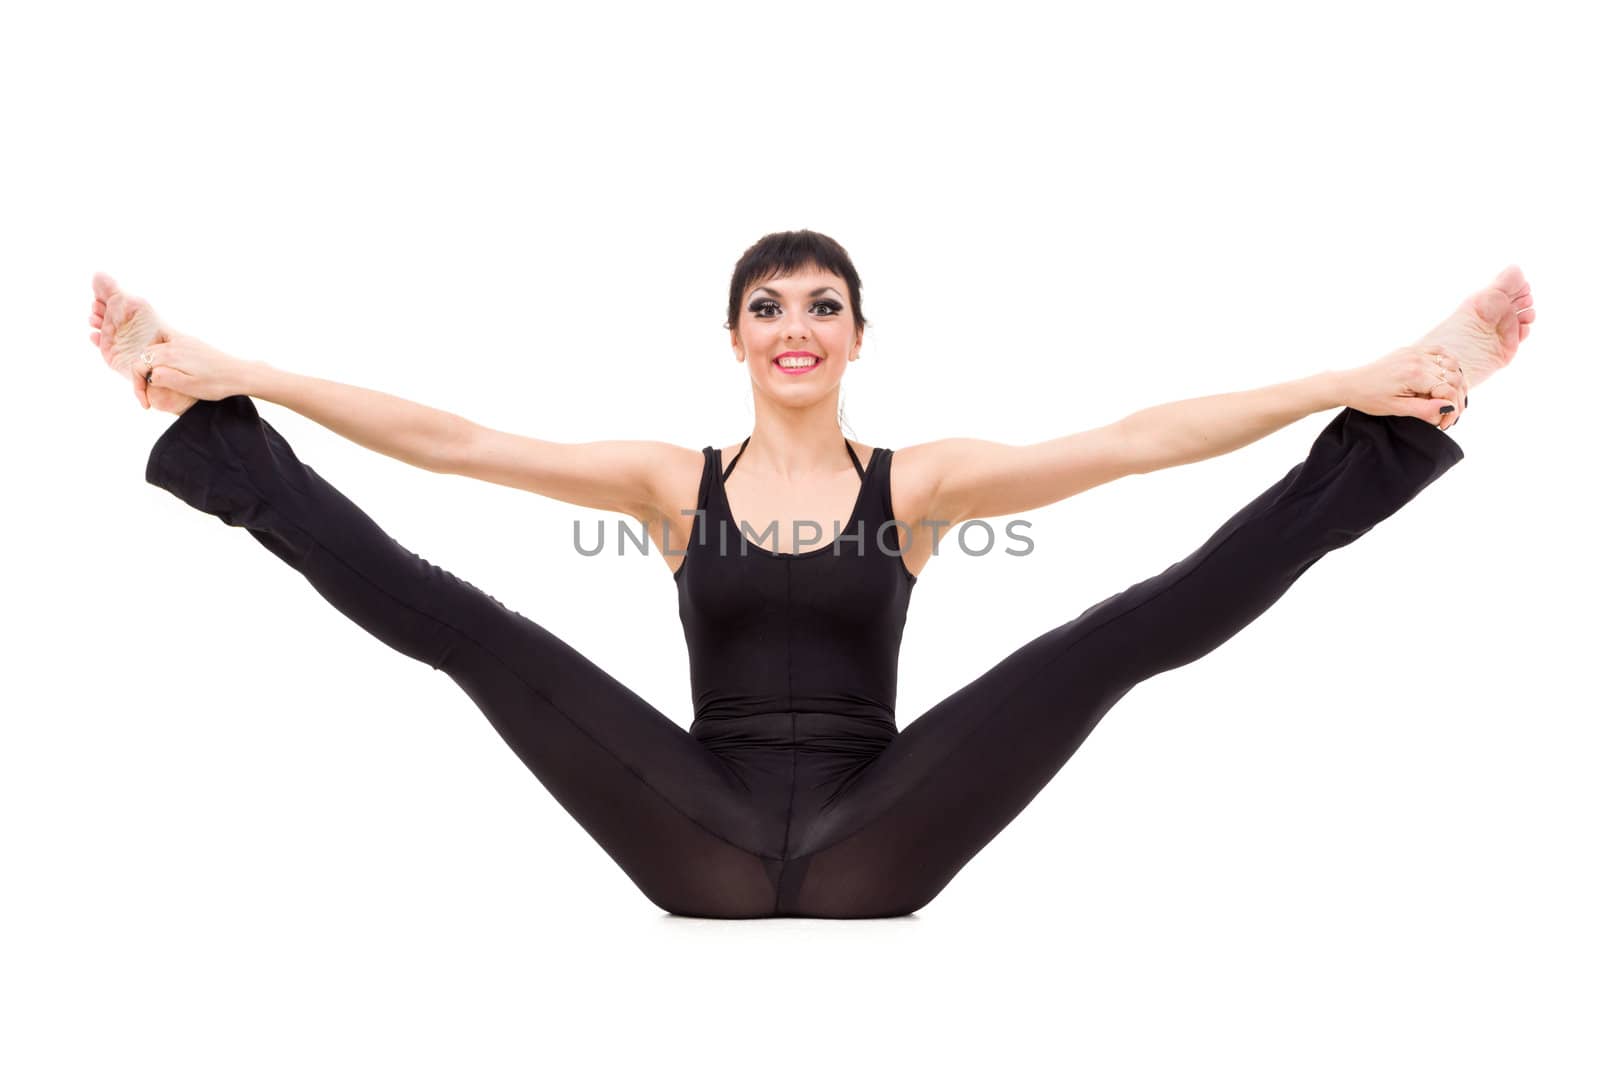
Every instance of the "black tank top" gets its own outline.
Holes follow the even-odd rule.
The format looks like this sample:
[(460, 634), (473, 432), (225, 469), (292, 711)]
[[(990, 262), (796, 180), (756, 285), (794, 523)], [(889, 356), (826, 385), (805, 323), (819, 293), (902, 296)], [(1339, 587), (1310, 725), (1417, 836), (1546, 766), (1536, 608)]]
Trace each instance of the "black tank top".
[[(676, 571), (680, 615), (688, 647), (695, 718), (690, 732), (701, 739), (793, 735), (794, 723), (775, 721), (777, 712), (827, 713), (893, 731), (899, 649), (911, 591), (916, 580), (901, 560), (889, 489), (892, 449), (876, 448), (864, 469), (846, 444), (861, 481), (855, 509), (834, 538), (833, 517), (820, 533), (802, 522), (798, 530), (820, 540), (815, 548), (782, 554), (752, 542), (751, 537), (774, 543), (770, 533), (751, 527), (749, 537), (732, 515), (722, 486), (750, 441), (748, 437), (724, 474), (720, 449), (707, 446), (697, 508), (683, 560)], [(806, 719), (814, 727), (828, 720)], [(759, 724), (753, 716), (773, 716)]]

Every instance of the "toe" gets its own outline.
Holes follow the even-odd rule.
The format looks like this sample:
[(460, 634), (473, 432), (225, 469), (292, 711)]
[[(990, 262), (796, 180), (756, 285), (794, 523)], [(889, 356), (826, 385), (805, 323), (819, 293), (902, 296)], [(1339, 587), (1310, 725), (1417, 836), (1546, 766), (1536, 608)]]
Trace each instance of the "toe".
[(1517, 265), (1510, 265), (1503, 269), (1492, 282), (1491, 286), (1513, 296), (1523, 293), (1528, 287), (1526, 279)]

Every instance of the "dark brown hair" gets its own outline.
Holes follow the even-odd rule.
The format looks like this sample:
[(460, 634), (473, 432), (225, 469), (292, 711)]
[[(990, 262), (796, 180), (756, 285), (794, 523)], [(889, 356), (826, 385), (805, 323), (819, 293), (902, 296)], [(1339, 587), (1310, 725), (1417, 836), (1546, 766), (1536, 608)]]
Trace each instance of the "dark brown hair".
[(859, 277), (845, 249), (832, 238), (808, 229), (771, 233), (763, 237), (745, 251), (736, 265), (731, 279), (727, 318), (723, 328), (733, 330), (737, 326), (743, 294), (749, 286), (767, 279), (791, 274), (809, 266), (835, 274), (845, 280), (857, 331), (864, 330), (867, 323), (861, 312), (860, 282)]

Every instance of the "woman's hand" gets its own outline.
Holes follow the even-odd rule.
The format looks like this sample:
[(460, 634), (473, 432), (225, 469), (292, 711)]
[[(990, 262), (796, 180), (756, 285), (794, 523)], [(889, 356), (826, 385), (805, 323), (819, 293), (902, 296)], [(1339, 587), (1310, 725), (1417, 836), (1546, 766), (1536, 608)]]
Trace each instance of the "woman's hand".
[[(146, 388), (152, 394), (160, 388), (200, 400), (217, 400), (248, 393), (247, 381), (254, 362), (232, 357), (192, 336), (168, 330), (170, 339), (147, 346), (145, 350), (154, 362), (146, 365), (142, 357), (135, 365), (135, 385), (144, 404)], [(147, 384), (144, 375), (146, 370), (150, 375)]]
[[(1439, 345), (1402, 347), (1368, 365), (1346, 372), (1346, 405), (1370, 415), (1399, 415), (1416, 417), (1446, 430), (1460, 418), (1465, 408), (1465, 384), (1459, 361)], [(1439, 409), (1452, 405), (1454, 410), (1441, 415)]]

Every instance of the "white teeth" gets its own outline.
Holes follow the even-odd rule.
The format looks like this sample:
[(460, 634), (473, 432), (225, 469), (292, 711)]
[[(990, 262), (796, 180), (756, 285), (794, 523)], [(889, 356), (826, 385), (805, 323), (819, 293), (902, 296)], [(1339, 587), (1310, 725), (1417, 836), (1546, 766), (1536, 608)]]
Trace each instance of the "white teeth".
[(793, 368), (808, 367), (813, 365), (818, 361), (813, 357), (781, 357), (778, 362), (781, 366)]

